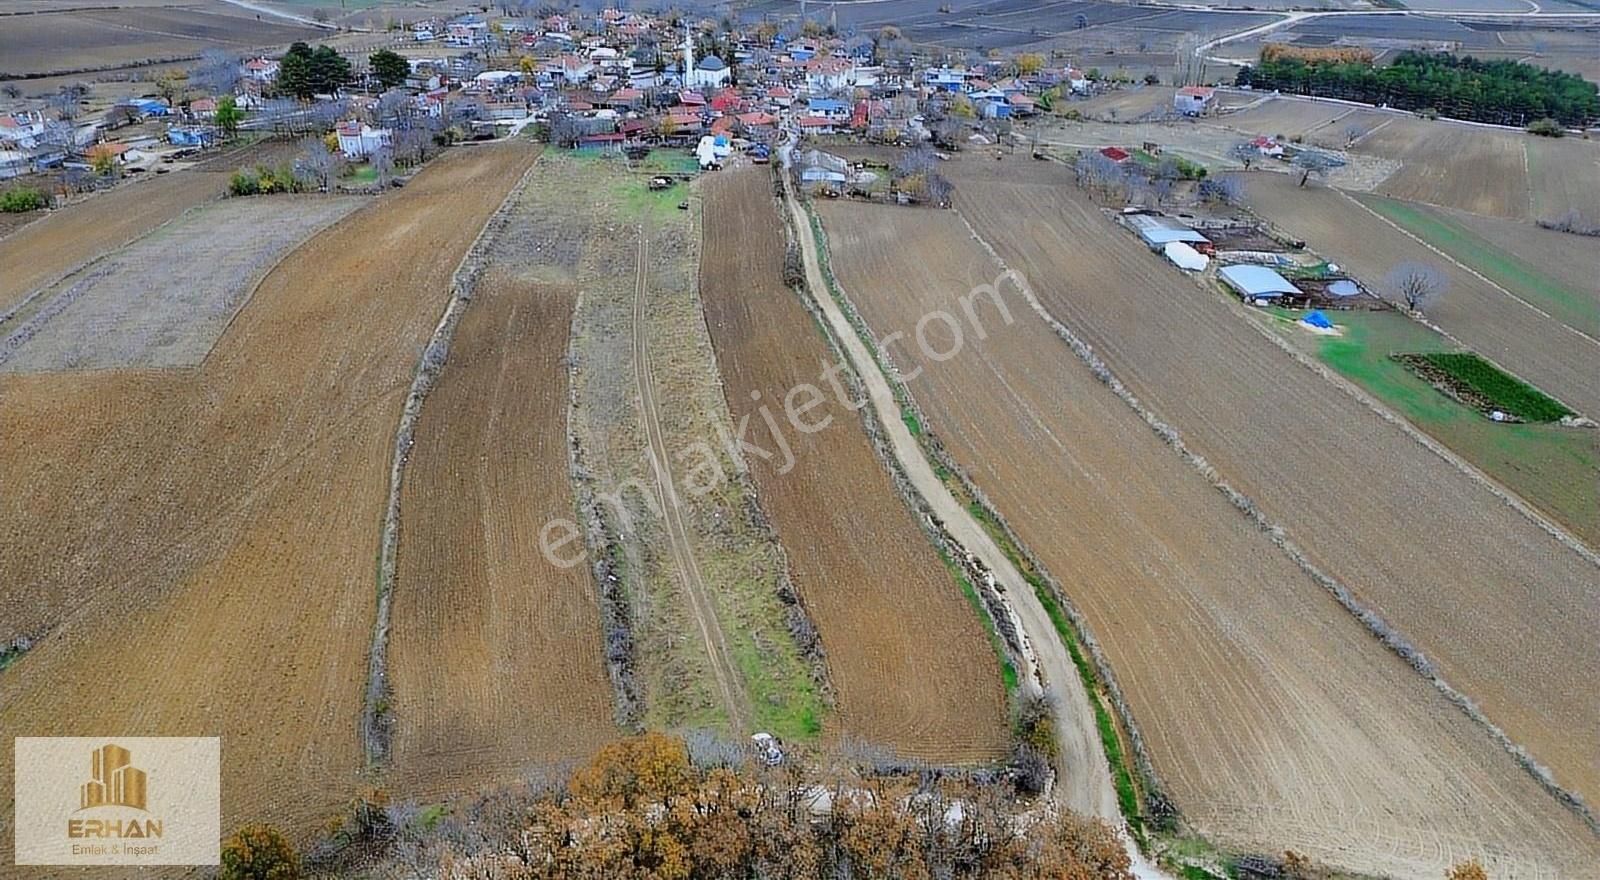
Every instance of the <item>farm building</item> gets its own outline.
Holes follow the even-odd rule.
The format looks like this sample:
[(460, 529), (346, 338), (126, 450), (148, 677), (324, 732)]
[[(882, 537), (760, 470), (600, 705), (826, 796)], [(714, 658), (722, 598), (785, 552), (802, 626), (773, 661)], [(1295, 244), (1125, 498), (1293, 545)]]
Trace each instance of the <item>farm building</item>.
[(842, 188), (848, 180), (849, 164), (845, 159), (814, 149), (800, 155), (798, 163), (801, 182), (805, 185)]
[(1204, 235), (1176, 221), (1156, 215), (1144, 214), (1131, 214), (1126, 217), (1126, 222), (1152, 250), (1163, 250), (1167, 244), (1174, 242), (1182, 242), (1200, 251), (1209, 249), (1211, 244)]
[(1195, 116), (1202, 115), (1208, 111), (1214, 103), (1215, 90), (1209, 87), (1195, 86), (1187, 86), (1178, 90), (1174, 97), (1174, 106), (1177, 111), (1186, 115)]
[(1224, 282), (1246, 301), (1261, 304), (1286, 296), (1299, 296), (1302, 292), (1276, 271), (1263, 266), (1242, 264), (1223, 267), (1218, 273)]

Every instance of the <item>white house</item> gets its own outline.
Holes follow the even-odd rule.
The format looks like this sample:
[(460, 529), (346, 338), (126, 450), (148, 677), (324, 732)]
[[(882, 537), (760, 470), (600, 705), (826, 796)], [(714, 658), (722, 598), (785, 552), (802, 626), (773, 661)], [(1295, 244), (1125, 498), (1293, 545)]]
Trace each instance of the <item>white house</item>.
[(355, 159), (367, 157), (379, 149), (391, 146), (392, 134), (388, 128), (374, 128), (360, 121), (351, 120), (339, 123), (336, 130), (341, 152), (346, 158)]
[(847, 57), (829, 56), (812, 58), (804, 64), (807, 90), (813, 93), (830, 93), (857, 85), (856, 77), (857, 64)]
[(260, 83), (272, 82), (276, 78), (279, 68), (279, 62), (263, 56), (246, 60), (241, 67), (244, 77), (248, 80)]
[(1174, 97), (1174, 107), (1180, 112), (1186, 115), (1195, 116), (1202, 115), (1210, 109), (1215, 95), (1215, 90), (1209, 87), (1195, 86), (1187, 86), (1178, 90)]

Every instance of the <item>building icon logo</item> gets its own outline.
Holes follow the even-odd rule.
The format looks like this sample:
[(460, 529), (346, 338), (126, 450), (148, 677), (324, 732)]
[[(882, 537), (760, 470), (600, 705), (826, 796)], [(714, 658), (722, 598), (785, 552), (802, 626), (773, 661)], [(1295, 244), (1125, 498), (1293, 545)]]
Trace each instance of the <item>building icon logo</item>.
[(108, 744), (91, 752), (91, 779), (80, 786), (80, 810), (106, 806), (121, 806), (146, 811), (147, 803), (147, 777), (146, 772), (131, 765), (131, 751), (114, 744)]

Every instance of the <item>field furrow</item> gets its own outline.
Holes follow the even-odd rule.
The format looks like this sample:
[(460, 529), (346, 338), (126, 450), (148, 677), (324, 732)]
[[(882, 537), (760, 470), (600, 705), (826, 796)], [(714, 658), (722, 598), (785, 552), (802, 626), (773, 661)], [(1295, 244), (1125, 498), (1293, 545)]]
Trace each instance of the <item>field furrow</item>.
[[(776, 452), (779, 440), (760, 413), (766, 408), (793, 456), (766, 463), (751, 455), (751, 472), (761, 500), (785, 548), (795, 588), (819, 630), (838, 704), (828, 735), (887, 746), (898, 754), (942, 762), (982, 761), (999, 757), (1006, 747), (1004, 691), (977, 610), (966, 605), (955, 582), (897, 492), (864, 431), (859, 413), (837, 397), (822, 371), (839, 364), (816, 323), (783, 281), (784, 232), (768, 173), (755, 167), (707, 181), (705, 243), (701, 266), (701, 291), (730, 409), (736, 421), (750, 420), (749, 443)], [(811, 433), (792, 427), (783, 408), (791, 392), (796, 404), (811, 399), (810, 390), (824, 397), (799, 423), (826, 426)]]
[(1032, 165), (1004, 180), (981, 164), (961, 163), (958, 206), (1012, 265), (1029, 277), (1047, 309), (1086, 339), (1140, 398), (1183, 434), (1185, 440), (1291, 535), (1321, 569), (1332, 574), (1426, 654), (1448, 681), (1467, 693), (1496, 724), (1553, 771), (1556, 781), (1600, 803), (1600, 703), (1587, 698), (1587, 682), (1600, 666), (1600, 570), (1472, 479), (1309, 369), (1297, 364), (1248, 322), (1238, 306), (1186, 280), (1110, 221), (1070, 184), (1065, 169)]
[[(1295, 849), (1345, 869), (1405, 877), (1437, 877), (1451, 861), (1475, 855), (1509, 876), (1542, 876), (1580, 870), (1600, 853), (1600, 843), (1467, 718), (1365, 629), (1106, 387), (1014, 288), (1002, 284), (1004, 311), (982, 300), (974, 324), (956, 299), (1001, 271), (954, 213), (841, 204), (823, 207), (835, 266), (848, 293), (880, 338), (899, 330), (907, 335), (891, 352), (934, 432), (1082, 610), (1108, 655), (1164, 783), (1193, 826), (1229, 846), (1260, 850)], [(1052, 249), (1050, 262), (1014, 262), (1040, 294), (1070, 265), (1084, 262), (1081, 242)], [(1011, 191), (1002, 198), (1008, 210), (1031, 212), (1041, 201), (1039, 192)], [(990, 204), (1003, 203), (983, 186), (963, 184), (957, 198)]]
[[(396, 419), (417, 358), (448, 298), (450, 275), (483, 224), (532, 158), (526, 145), (454, 150), (401, 189), (345, 218), (299, 248), (264, 279), (202, 367), (174, 371), (0, 377), (0, 486), (0, 617), (7, 637), (37, 627), (49, 635), (0, 675), (0, 728), (42, 735), (127, 731), (150, 735), (223, 736), (223, 828), (264, 820), (304, 835), (333, 813), (355, 791), (363, 762), (357, 724), (374, 607), (374, 569)], [(9, 775), (10, 750), (2, 750), (0, 775)]]

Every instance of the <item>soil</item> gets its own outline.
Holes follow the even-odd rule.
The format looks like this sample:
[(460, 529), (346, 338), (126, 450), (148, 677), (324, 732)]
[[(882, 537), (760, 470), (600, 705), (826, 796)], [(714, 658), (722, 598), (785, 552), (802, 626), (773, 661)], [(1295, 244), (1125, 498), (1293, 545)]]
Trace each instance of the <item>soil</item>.
[(572, 284), (540, 283), (528, 269), (517, 271), (514, 231), (489, 245), (495, 268), (475, 286), (474, 298), (456, 333), (438, 384), (424, 404), (402, 494), (402, 529), (390, 653), (395, 724), (392, 785), (398, 794), (426, 802), (490, 783), (511, 783), (533, 767), (582, 758), (616, 733), (593, 580), (585, 564), (562, 568), (541, 552), (545, 523), (578, 520), (567, 469), (565, 418), (569, 402), (563, 356), (576, 290)]
[[(44, 632), (42, 641), (0, 675), (0, 727), (46, 735), (134, 729), (151, 734), (223, 736), (223, 828), (264, 820), (302, 837), (339, 809), (359, 785), (362, 762), (359, 722), (374, 608), (374, 572), (396, 421), (418, 357), (447, 301), (451, 272), (533, 155), (524, 144), (451, 150), (404, 188), (379, 199), (305, 243), (269, 273), (203, 365), (193, 369), (0, 377), (0, 483), (13, 488), (0, 499), (0, 638)], [(9, 773), (10, 750), (3, 751), (0, 774)]]
[[(1589, 757), (1600, 751), (1600, 704), (1578, 696), (1600, 665), (1600, 644), (1586, 635), (1600, 628), (1600, 610), (1591, 599), (1597, 566), (1452, 463), (1285, 353), (1245, 318), (1244, 306), (1186, 281), (1103, 216), (1070, 183), (1066, 168), (1010, 167), (1003, 179), (982, 162), (954, 166), (958, 207), (1031, 282), (1050, 311), (1087, 340), (1136, 395), (1182, 433), (1186, 443), (1291, 536), (1317, 566), (1334, 577), (1425, 653), (1449, 682), (1470, 696), (1490, 719), (1554, 773), (1554, 778), (1592, 801), (1600, 800), (1600, 769)], [(1091, 252), (1093, 261), (1069, 258)]]
[(193, 207), (222, 196), (227, 186), (227, 174), (186, 171), (126, 183), (62, 208), (0, 240), (0, 314), (4, 314), (27, 295), (98, 256), (129, 243)]
[(1427, 318), (1461, 341), (1583, 414), (1600, 413), (1600, 322), (1591, 321), (1588, 327), (1559, 320), (1553, 312), (1521, 299), (1414, 238), (1353, 198), (1326, 187), (1298, 188), (1282, 177), (1250, 174), (1245, 187), (1245, 200), (1253, 209), (1362, 281), (1367, 290), (1381, 291), (1383, 278), (1397, 265), (1414, 261), (1437, 267), (1450, 279), (1448, 285), (1427, 310)]
[(823, 389), (829, 403), (807, 414), (807, 424), (828, 419), (828, 427), (813, 434), (784, 429), (795, 456), (793, 469), (781, 474), (771, 465), (753, 461), (751, 472), (762, 503), (786, 549), (795, 588), (819, 628), (837, 708), (824, 732), (834, 741), (853, 740), (890, 747), (896, 754), (942, 763), (982, 762), (1002, 757), (1007, 743), (1006, 710), (998, 663), (977, 617), (892, 483), (862, 427), (860, 416), (838, 401), (820, 371), (837, 360), (816, 323), (782, 280), (785, 238), (768, 171), (757, 167), (718, 174), (706, 182), (706, 229), (700, 281), (707, 319), (723, 377), (728, 405), (736, 420), (751, 417), (750, 442), (767, 450), (776, 446), (758, 411), (765, 406), (781, 410), (786, 393), (808, 383)]
[[(1598, 848), (1589, 830), (1551, 798), (1477, 727), (1372, 636), (1113, 394), (1020, 299), (1012, 299), (1012, 325), (992, 315), (986, 341), (971, 337), (959, 356), (941, 363), (903, 347), (900, 369), (926, 368), (910, 385), (935, 432), (1083, 611), (1106, 650), (1165, 784), (1193, 826), (1227, 845), (1255, 850), (1291, 847), (1341, 868), (1410, 877), (1436, 877), (1453, 860), (1476, 854), (1506, 869), (1575, 867)], [(839, 204), (823, 206), (837, 264), (846, 286), (878, 334), (908, 327), (983, 280), (993, 265), (956, 215)], [(1047, 296), (1067, 277), (1076, 297), (1114, 296), (1133, 320), (1152, 320), (1126, 306), (1152, 279), (1127, 274), (1128, 284), (1091, 272), (1127, 270), (1123, 256), (1157, 261), (1094, 211), (1102, 236), (1075, 227), (1070, 248), (1054, 238), (1046, 251), (1032, 245), (1063, 205), (1020, 186), (990, 192), (990, 184), (958, 180), (958, 204), (982, 201), (980, 229)], [(1207, 295), (1192, 287), (1162, 291), (1160, 310)], [(930, 350), (947, 351), (951, 338), (936, 337)], [(1096, 350), (1120, 356), (1124, 351), (1107, 341)], [(1026, 216), (1000, 226), (993, 218), (1020, 213)], [(1102, 260), (1077, 259), (1085, 252), (1112, 256)], [(1167, 349), (1184, 336), (1168, 332)]]

